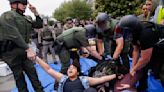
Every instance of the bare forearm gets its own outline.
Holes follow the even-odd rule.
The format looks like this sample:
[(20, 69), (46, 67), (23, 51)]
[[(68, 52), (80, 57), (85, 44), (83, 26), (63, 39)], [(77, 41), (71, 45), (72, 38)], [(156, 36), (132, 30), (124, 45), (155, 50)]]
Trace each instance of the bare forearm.
[(138, 48), (134, 46), (134, 48), (132, 54), (132, 68), (135, 66), (139, 58), (139, 53), (140, 55), (139, 50)]
[(103, 80), (101, 82), (103, 83), (104, 82), (112, 80), (116, 78), (116, 74), (112, 74), (114, 75), (110, 75), (99, 77)]
[(117, 46), (116, 47), (115, 51), (113, 55), (113, 59), (117, 59), (119, 56), (123, 48), (124, 44), (124, 41), (122, 36), (121, 38), (117, 38), (116, 41)]
[(136, 72), (137, 71), (141, 69), (146, 66), (149, 61), (147, 61), (142, 58), (140, 58), (137, 63), (133, 68)]
[(47, 72), (51, 69), (51, 67), (41, 59), (38, 57), (36, 57), (36, 60), (39, 65)]
[(152, 55), (153, 48), (147, 48), (149, 49), (141, 50), (141, 56), (138, 61), (134, 68), (135, 71), (139, 70), (147, 65), (150, 60), (150, 59)]
[(89, 77), (88, 81), (89, 79), (89, 83), (91, 86), (103, 83), (109, 81), (110, 81), (116, 78), (116, 74), (112, 74), (114, 75), (109, 75), (98, 78), (95, 78)]
[(117, 46), (115, 51), (113, 55), (113, 59), (117, 59), (119, 56), (122, 50), (122, 46)]
[(91, 46), (87, 46), (86, 48), (89, 52), (91, 55), (100, 60), (102, 60), (102, 56), (95, 50), (92, 49)]
[(54, 70), (46, 63), (41, 59), (38, 57), (36, 57), (36, 60), (41, 67), (49, 74), (58, 81), (60, 81), (61, 77), (62, 79), (63, 74), (58, 72)]

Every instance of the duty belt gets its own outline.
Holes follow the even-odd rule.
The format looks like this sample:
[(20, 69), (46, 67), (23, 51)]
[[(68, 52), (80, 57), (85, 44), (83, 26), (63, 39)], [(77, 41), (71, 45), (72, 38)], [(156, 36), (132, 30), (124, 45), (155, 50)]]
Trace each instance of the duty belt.
[(70, 51), (78, 51), (78, 49), (77, 48), (74, 48), (70, 49)]

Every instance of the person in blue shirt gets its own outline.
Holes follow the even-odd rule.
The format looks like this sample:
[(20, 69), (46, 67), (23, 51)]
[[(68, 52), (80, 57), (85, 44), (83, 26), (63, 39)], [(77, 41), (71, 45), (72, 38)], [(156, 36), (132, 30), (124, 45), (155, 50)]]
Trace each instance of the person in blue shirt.
[(80, 64), (77, 62), (75, 62), (79, 60), (74, 61), (72, 64), (71, 63), (67, 71), (67, 75), (65, 75), (52, 69), (50, 66), (41, 59), (38, 57), (37, 56), (35, 61), (50, 75), (54, 78), (55, 78), (57, 82), (59, 82), (58, 92), (96, 92), (96, 90), (95, 89), (90, 87), (91, 86), (92, 86), (103, 83), (109, 81), (110, 81), (116, 78), (116, 74), (115, 74), (104, 76), (97, 78), (90, 77), (86, 76), (80, 76)]

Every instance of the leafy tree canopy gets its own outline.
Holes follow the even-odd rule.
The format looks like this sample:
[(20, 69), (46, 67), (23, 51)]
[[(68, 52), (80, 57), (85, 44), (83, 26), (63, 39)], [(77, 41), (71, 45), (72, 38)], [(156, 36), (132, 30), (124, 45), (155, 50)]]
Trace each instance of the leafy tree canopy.
[(89, 19), (91, 17), (92, 9), (91, 11), (91, 6), (85, 3), (87, 2), (84, 0), (73, 0), (71, 1), (65, 2), (62, 4), (61, 5), (61, 6), (54, 11), (53, 17), (60, 21), (63, 21), (68, 17), (83, 19)]
[(95, 0), (95, 9), (97, 10), (95, 10), (93, 15), (96, 16), (97, 13), (100, 12), (106, 12), (112, 16), (113, 17), (118, 17), (123, 16), (129, 14), (135, 14), (139, 12), (140, 11), (137, 11), (139, 7), (141, 4), (142, 3), (146, 1), (144, 0)]

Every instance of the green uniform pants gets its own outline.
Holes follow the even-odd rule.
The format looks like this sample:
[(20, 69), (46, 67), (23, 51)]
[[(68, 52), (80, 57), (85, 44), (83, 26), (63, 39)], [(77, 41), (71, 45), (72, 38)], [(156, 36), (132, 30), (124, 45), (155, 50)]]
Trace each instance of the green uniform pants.
[(27, 59), (25, 51), (21, 49), (16, 48), (16, 49), (13, 50), (9, 52), (7, 52), (4, 54), (2, 59), (7, 63), (13, 72), (14, 78), (16, 82), (16, 86), (17, 86), (19, 92), (29, 92), (27, 88), (27, 85), (25, 79), (25, 74), (27, 75), (30, 80), (35, 91), (36, 92), (43, 92), (43, 87), (41, 85), (40, 80), (39, 82), (38, 77), (36, 71), (34, 67), (34, 63), (28, 59)]
[(63, 46), (59, 54), (59, 57), (61, 61), (62, 66), (61, 69), (61, 73), (66, 74), (67, 74), (67, 70), (71, 63), (70, 64), (70, 60), (71, 58), (74, 62), (75, 59), (79, 60), (79, 56), (77, 52), (78, 51), (71, 51)]

